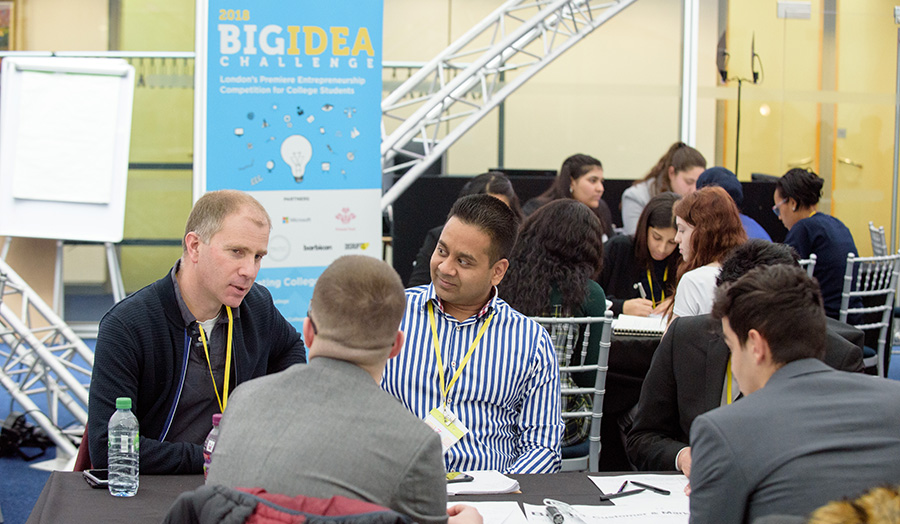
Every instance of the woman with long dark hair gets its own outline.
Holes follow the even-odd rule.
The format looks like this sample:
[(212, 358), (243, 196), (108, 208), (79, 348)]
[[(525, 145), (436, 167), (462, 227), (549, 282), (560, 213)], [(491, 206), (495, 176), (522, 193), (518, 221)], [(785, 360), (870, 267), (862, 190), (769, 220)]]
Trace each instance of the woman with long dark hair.
[(674, 289), (681, 256), (677, 250), (675, 221), (672, 208), (681, 197), (671, 191), (654, 196), (643, 210), (634, 235), (621, 235), (611, 238), (604, 247), (604, 259), (603, 268), (598, 281), (612, 303), (611, 308), (615, 315), (624, 314), (638, 316), (648, 316), (652, 314), (663, 314), (668, 308)]
[(816, 254), (817, 258), (813, 276), (819, 281), (826, 315), (838, 319), (847, 257), (849, 253), (859, 256), (850, 230), (838, 219), (816, 210), (821, 194), (824, 180), (811, 171), (796, 168), (788, 171), (776, 183), (773, 210), (788, 230), (784, 243), (796, 249), (801, 258), (808, 258), (812, 254)]
[[(499, 295), (514, 308), (527, 316), (590, 317), (603, 317), (606, 310), (605, 292), (594, 279), (602, 267), (603, 248), (600, 221), (586, 205), (572, 199), (560, 199), (544, 205), (527, 218), (521, 227), (518, 240), (509, 258), (509, 268), (499, 287)], [(602, 324), (591, 324), (585, 363), (597, 363)], [(587, 425), (575, 421), (567, 424), (563, 444), (569, 446), (585, 439)], [(573, 373), (573, 380), (581, 387), (590, 387), (594, 385), (595, 373)], [(580, 355), (573, 355), (572, 364), (580, 364)]]
[(658, 161), (644, 178), (636, 182), (622, 193), (621, 207), (624, 233), (629, 234), (635, 234), (638, 220), (643, 209), (651, 198), (661, 193), (671, 191), (683, 197), (695, 191), (697, 179), (706, 167), (706, 160), (698, 150), (682, 142), (675, 142)]
[(608, 238), (613, 235), (611, 212), (602, 198), (605, 189), (603, 185), (604, 173), (602, 163), (597, 159), (589, 155), (576, 154), (567, 158), (563, 163), (552, 185), (541, 195), (527, 201), (523, 208), (524, 215), (528, 216), (542, 206), (550, 202), (561, 199), (571, 199), (582, 203), (591, 209), (601, 221), (602, 232)]
[(678, 282), (674, 299), (673, 316), (687, 316), (711, 313), (717, 276), (721, 268), (721, 263), (733, 249), (747, 240), (737, 207), (726, 191), (720, 187), (710, 186), (699, 190), (678, 201), (673, 208), (676, 219), (676, 238), (683, 260), (678, 270)]

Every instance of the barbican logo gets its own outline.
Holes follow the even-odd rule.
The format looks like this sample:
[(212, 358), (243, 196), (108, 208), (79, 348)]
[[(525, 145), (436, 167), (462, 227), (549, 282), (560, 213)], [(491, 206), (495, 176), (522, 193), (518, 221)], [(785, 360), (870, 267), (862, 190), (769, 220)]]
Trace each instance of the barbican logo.
[(305, 245), (304, 243), (303, 247), (304, 251), (329, 251), (333, 249), (333, 246), (327, 245), (320, 245), (316, 244), (312, 245)]
[(350, 208), (344, 208), (336, 215), (336, 219), (345, 225), (349, 224), (352, 221), (356, 218), (355, 214), (351, 212)]
[(365, 250), (369, 247), (370, 243), (349, 243), (345, 244), (345, 250)]

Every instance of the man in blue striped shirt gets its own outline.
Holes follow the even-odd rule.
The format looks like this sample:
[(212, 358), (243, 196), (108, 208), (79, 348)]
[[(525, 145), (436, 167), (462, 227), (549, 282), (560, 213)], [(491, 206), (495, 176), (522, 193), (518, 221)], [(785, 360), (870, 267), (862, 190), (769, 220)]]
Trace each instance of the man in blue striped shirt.
[(558, 471), (560, 463), (560, 439), (563, 426), (560, 413), (560, 389), (558, 365), (549, 335), (541, 326), (511, 308), (495, 291), (509, 266), (508, 256), (516, 239), (518, 220), (503, 202), (488, 195), (471, 195), (455, 202), (431, 260), (432, 284), (406, 289), (407, 303), (401, 329), (407, 337), (401, 354), (387, 363), (381, 387), (402, 401), (409, 410), (427, 421), (442, 434), (447, 471), (497, 470), (507, 473), (548, 473)]

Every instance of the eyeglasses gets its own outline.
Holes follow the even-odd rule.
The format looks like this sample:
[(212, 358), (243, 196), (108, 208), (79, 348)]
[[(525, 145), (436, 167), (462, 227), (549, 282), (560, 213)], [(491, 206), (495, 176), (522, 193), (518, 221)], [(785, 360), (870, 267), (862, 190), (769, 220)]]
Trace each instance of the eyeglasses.
[(772, 207), (772, 210), (776, 217), (781, 217), (780, 206), (788, 202), (788, 198), (784, 198), (782, 201), (776, 204)]

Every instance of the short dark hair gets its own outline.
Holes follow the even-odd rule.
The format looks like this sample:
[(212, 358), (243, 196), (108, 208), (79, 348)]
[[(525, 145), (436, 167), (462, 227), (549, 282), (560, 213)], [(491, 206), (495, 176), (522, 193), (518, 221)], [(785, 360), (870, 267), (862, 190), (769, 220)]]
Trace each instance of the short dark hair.
[(802, 207), (811, 207), (817, 204), (821, 197), (824, 180), (814, 172), (810, 170), (799, 168), (793, 168), (788, 171), (780, 178), (776, 182), (776, 189), (783, 198), (788, 198), (793, 199)]
[(771, 349), (773, 362), (781, 365), (804, 358), (823, 358), (825, 350), (826, 321), (819, 285), (798, 266), (777, 264), (752, 269), (733, 283), (723, 285), (717, 289), (712, 314), (716, 319), (727, 318), (741, 345), (746, 343), (750, 329), (755, 329), (765, 338)]
[(727, 258), (722, 262), (722, 266), (716, 280), (717, 285), (734, 282), (752, 269), (762, 266), (768, 266), (780, 264), (799, 266), (799, 255), (794, 248), (785, 244), (775, 243), (761, 239), (752, 239), (733, 249)]
[(491, 245), (489, 256), (491, 264), (508, 257), (516, 241), (519, 224), (519, 220), (511, 209), (500, 200), (486, 194), (478, 194), (460, 198), (455, 202), (448, 215), (447, 219), (456, 217), (463, 222), (477, 227), (483, 231), (490, 237)]

